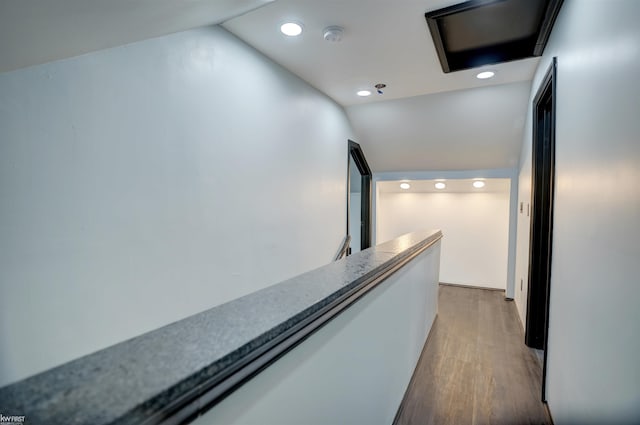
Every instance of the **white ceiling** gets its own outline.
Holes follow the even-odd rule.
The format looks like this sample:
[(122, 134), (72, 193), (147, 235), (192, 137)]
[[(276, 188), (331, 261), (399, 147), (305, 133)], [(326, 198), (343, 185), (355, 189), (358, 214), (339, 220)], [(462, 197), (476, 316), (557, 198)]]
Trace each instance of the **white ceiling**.
[[(489, 80), (477, 80), (478, 69), (445, 74), (442, 70), (424, 16), (425, 12), (458, 3), (463, 0), (279, 0), (252, 12), (225, 22), (223, 26), (240, 38), (331, 97), (345, 107), (357, 137), (374, 172), (394, 171), (445, 170), (512, 168), (518, 164), (531, 81), (539, 60), (535, 58), (484, 67), (496, 71), (496, 76)], [(279, 26), (288, 20), (303, 24), (304, 32), (300, 37), (287, 37), (280, 33)], [(323, 40), (323, 30), (332, 24), (344, 27), (344, 38), (339, 44)], [(387, 84), (383, 95), (376, 95), (373, 86), (379, 82)], [(367, 88), (375, 93), (366, 98), (357, 97), (356, 91)]]
[(90, 52), (202, 26), (218, 23), (259, 7), (274, 0), (0, 0), (0, 73)]
[[(425, 12), (458, 3), (462, 0), (278, 0), (271, 3), (267, 0), (0, 0), (0, 72), (8, 71), (201, 26), (224, 22), (224, 27), (344, 106), (352, 122), (356, 138), (363, 148), (373, 171), (392, 171), (449, 170), (515, 167), (518, 162), (530, 82), (539, 59), (529, 59), (487, 67), (497, 72), (495, 79), (476, 80), (477, 69), (446, 74), (441, 69), (424, 16)], [(279, 32), (280, 23), (293, 19), (304, 25), (302, 37), (289, 38)], [(322, 37), (323, 29), (330, 25), (340, 25), (346, 30), (340, 43), (328, 43)], [(373, 87), (378, 81), (387, 84), (384, 94), (361, 98), (354, 95), (357, 90)]]
[[(462, 0), (279, 0), (264, 7), (224, 23), (225, 28), (328, 95), (342, 105), (351, 105), (475, 87), (531, 80), (538, 60), (530, 59), (486, 67), (498, 71), (494, 79), (482, 81), (474, 77), (479, 70), (470, 70), (446, 74), (442, 71), (424, 16), (425, 12), (458, 3)], [(280, 33), (279, 25), (290, 20), (302, 23), (305, 29), (301, 37), (287, 37)], [(323, 29), (331, 25), (338, 25), (344, 28), (344, 39), (334, 44), (323, 39)], [(358, 90), (367, 88), (374, 91), (373, 86), (380, 82), (387, 84), (384, 95), (361, 98), (355, 94)]]
[(446, 170), (462, 170), (512, 168), (518, 165), (522, 136), (530, 90), (530, 81), (455, 91), (347, 107), (346, 110), (370, 166), (375, 172), (392, 171)]
[[(485, 182), (484, 188), (476, 188), (472, 186), (475, 179), (451, 179), (447, 180), (443, 179), (433, 180), (417, 180), (381, 181), (377, 182), (377, 187), (381, 193), (482, 193), (490, 192), (509, 193), (510, 189), (510, 179), (502, 178), (492, 178), (488, 179), (480, 179)], [(446, 185), (446, 189), (435, 189), (435, 183), (442, 180)], [(401, 182), (408, 182), (411, 186), (407, 190), (400, 188)]]

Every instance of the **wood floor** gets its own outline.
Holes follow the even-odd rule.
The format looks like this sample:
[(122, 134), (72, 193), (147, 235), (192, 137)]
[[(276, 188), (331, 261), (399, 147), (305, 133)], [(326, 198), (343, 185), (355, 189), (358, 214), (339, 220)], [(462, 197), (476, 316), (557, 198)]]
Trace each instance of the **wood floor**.
[(504, 292), (441, 285), (439, 295), (439, 312), (395, 421), (395, 425), (467, 425), (502, 424), (507, 425), (552, 424), (541, 400), (541, 366), (532, 350), (524, 345), (524, 337), (514, 303), (504, 300)]

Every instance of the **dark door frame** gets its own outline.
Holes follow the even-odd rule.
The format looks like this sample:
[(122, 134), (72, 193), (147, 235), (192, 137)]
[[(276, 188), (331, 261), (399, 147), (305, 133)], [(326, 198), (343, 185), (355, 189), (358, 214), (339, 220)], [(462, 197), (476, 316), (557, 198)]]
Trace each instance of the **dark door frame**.
[(361, 251), (371, 246), (371, 236), (372, 184), (372, 173), (370, 169), (360, 145), (352, 140), (348, 140), (348, 163), (347, 174), (349, 182), (347, 186), (347, 235), (349, 235), (350, 219), (350, 159), (353, 159), (361, 176), (361, 185), (362, 189), (361, 202)]
[(530, 230), (529, 273), (525, 342), (528, 346), (544, 350), (544, 356), (542, 378), (542, 400), (546, 402), (546, 381), (551, 271), (554, 203), (555, 157), (555, 139), (557, 79), (557, 58), (554, 57), (533, 101), (532, 175), (532, 201)]

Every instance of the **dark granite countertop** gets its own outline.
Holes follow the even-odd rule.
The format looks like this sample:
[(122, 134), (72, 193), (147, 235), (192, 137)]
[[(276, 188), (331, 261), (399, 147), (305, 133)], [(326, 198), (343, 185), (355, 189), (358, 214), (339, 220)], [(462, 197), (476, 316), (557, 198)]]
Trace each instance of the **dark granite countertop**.
[(423, 249), (441, 237), (441, 231), (421, 231), (406, 235), (256, 292), (70, 362), (0, 389), (0, 411), (5, 415), (25, 415), (27, 424), (58, 425), (84, 424), (91, 425), (140, 423), (157, 413), (160, 407), (173, 402), (227, 368), (317, 311), (322, 309), (369, 277)]

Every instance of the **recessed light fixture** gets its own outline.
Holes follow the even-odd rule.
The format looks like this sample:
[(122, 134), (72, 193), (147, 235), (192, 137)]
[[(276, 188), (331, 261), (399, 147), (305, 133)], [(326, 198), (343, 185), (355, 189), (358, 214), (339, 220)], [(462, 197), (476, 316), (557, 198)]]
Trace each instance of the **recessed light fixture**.
[(293, 22), (288, 22), (281, 25), (280, 29), (282, 33), (288, 36), (294, 37), (295, 36), (299, 36), (302, 32), (303, 30), (301, 25), (297, 23)]
[(496, 72), (490, 71), (486, 71), (478, 73), (476, 77), (479, 79), (488, 79), (494, 77), (495, 73)]
[(477, 180), (473, 182), (473, 186), (476, 188), (483, 188), (485, 186), (485, 182), (480, 180)]
[(366, 97), (371, 95), (371, 91), (367, 90), (361, 90), (356, 93), (356, 94), (361, 97)]
[(400, 188), (406, 190), (410, 188), (411, 187), (409, 183), (404, 182), (400, 184)]
[(443, 182), (439, 182), (435, 183), (435, 189), (439, 189), (441, 190), (446, 188), (446, 184)]

